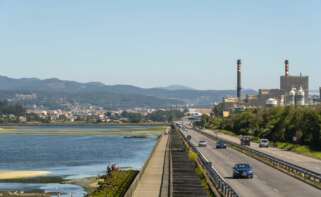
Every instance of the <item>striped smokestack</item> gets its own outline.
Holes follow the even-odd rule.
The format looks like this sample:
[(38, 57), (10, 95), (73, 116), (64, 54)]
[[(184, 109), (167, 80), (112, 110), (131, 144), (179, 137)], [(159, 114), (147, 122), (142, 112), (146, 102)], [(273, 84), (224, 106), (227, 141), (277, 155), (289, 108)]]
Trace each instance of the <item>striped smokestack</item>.
[(289, 75), (289, 61), (287, 60), (285, 60), (285, 77), (288, 77)]
[(241, 61), (239, 58), (237, 61), (237, 96), (240, 101), (241, 97), (241, 89), (242, 91), (241, 82)]

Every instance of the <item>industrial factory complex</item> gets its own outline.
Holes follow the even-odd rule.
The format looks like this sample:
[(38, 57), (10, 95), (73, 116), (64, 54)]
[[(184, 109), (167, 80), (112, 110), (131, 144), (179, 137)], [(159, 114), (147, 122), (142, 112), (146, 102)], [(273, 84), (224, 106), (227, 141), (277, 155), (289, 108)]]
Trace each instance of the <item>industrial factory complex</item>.
[(266, 107), (285, 106), (296, 106), (313, 105), (321, 102), (321, 87), (320, 90), (320, 97), (316, 98), (309, 97), (309, 76), (304, 76), (301, 74), (297, 76), (289, 74), (289, 61), (285, 60), (284, 64), (285, 72), (283, 76), (280, 76), (280, 89), (259, 89), (257, 95), (242, 95), (242, 80), (241, 82), (242, 71), (241, 73), (242, 63), (240, 59), (237, 62), (237, 97), (229, 97), (223, 98), (223, 106), (224, 112), (227, 116), (232, 110), (238, 110), (246, 108)]

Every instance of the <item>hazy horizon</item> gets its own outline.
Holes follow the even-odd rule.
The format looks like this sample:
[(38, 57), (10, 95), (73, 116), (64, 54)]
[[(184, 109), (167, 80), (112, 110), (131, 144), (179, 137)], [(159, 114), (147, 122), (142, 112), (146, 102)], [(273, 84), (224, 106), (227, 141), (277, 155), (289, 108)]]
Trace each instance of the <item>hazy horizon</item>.
[(321, 83), (318, 75), (321, 71), (321, 38), (321, 15), (319, 11), (321, 1), (315, 0), (308, 1), (292, 0), (260, 2), (251, 0), (224, 2), (215, 0), (198, 2), (187, 0), (152, 2), (144, 0), (115, 2), (111, 1), (41, 1), (31, 0), (26, 2), (20, 1), (4, 0), (0, 2), (1, 42), (0, 75), (16, 78), (29, 78), (34, 77), (42, 79), (53, 78), (83, 82), (97, 81), (108, 85), (125, 84), (147, 88), (168, 86), (178, 84), (201, 90), (216, 89), (236, 89), (236, 75), (235, 64), (237, 59), (243, 59), (243, 86), (253, 89), (266, 88), (279, 88), (279, 78), (284, 72), (283, 63), (286, 58), (290, 60), (290, 75), (310, 75), (310, 89), (317, 89)]

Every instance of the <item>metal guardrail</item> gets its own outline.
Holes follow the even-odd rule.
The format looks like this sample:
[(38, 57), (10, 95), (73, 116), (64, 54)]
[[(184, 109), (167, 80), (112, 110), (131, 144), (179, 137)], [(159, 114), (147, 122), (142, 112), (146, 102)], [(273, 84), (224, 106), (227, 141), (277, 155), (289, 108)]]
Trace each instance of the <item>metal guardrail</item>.
[(178, 129), (183, 137), (183, 138), (185, 141), (194, 152), (197, 153), (199, 161), (203, 166), (207, 172), (211, 181), (214, 185), (220, 194), (224, 197), (239, 197), (239, 196), (236, 192), (224, 179), (215, 168), (212, 163), (208, 161), (206, 157), (193, 146), (190, 141), (187, 140), (185, 136), (182, 132), (181, 129)]
[(125, 194), (124, 197), (131, 197), (133, 196), (136, 189), (140, 180), (141, 180), (142, 176), (144, 173), (150, 161), (156, 150), (156, 149), (158, 146), (161, 140), (162, 136), (163, 135), (159, 136), (157, 140), (158, 140), (154, 147), (152, 151), (140, 172), (139, 172)]
[(224, 179), (215, 168), (216, 167), (213, 167), (212, 163), (207, 160), (203, 155), (202, 153), (198, 152), (197, 152), (200, 159), (203, 164), (208, 172), (210, 176), (209, 176), (211, 180), (222, 195), (228, 197), (237, 197), (239, 196), (233, 188), (227, 183), (226, 183)]
[[(280, 159), (259, 151), (253, 149), (246, 146), (242, 146), (239, 144), (227, 140), (223, 140), (229, 145), (236, 150), (256, 159), (272, 167), (281, 171), (298, 179), (315, 187), (319, 189), (321, 189), (321, 174), (315, 172), (296, 165)], [(212, 139), (216, 140), (221, 139), (217, 137), (209, 134), (198, 129), (195, 129), (195, 130)]]

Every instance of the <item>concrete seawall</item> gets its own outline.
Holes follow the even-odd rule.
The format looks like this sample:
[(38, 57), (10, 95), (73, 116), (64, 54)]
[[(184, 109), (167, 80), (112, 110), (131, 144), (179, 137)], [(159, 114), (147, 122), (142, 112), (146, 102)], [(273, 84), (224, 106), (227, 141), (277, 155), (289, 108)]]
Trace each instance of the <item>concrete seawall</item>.
[(161, 135), (151, 154), (149, 158), (146, 162), (144, 166), (133, 182), (131, 186), (125, 195), (125, 197), (140, 197), (144, 196), (153, 197), (159, 197), (162, 185), (162, 181), (164, 168), (166, 149), (168, 141), (168, 134), (167, 136), (168, 129), (165, 134)]

